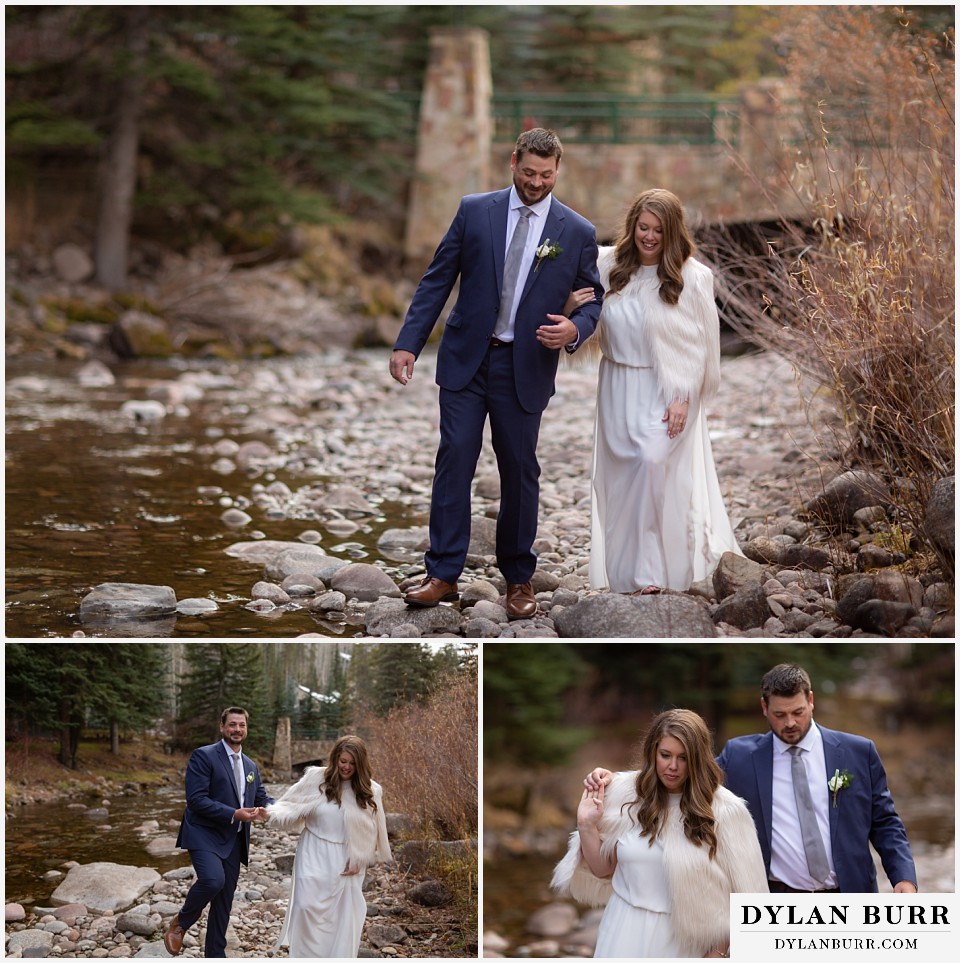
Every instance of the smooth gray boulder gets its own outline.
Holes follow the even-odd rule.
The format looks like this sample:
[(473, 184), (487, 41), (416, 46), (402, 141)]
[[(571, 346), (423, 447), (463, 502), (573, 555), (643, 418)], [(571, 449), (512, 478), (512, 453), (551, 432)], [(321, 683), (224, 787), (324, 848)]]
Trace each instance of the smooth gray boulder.
[(51, 895), (51, 902), (57, 905), (72, 903), (83, 903), (92, 913), (119, 912), (131, 906), (161, 878), (159, 873), (149, 867), (137, 867), (108, 862), (97, 862), (75, 866), (69, 871), (65, 879)]
[(122, 619), (153, 619), (171, 615), (176, 612), (177, 602), (175, 592), (171, 587), (119, 582), (101, 583), (83, 598), (80, 605), (80, 618), (84, 621)]
[(713, 638), (718, 634), (705, 606), (693, 598), (684, 595), (669, 593), (645, 596), (628, 596), (612, 593), (606, 593), (582, 599), (577, 605), (565, 608), (555, 616), (554, 622), (560, 638)]

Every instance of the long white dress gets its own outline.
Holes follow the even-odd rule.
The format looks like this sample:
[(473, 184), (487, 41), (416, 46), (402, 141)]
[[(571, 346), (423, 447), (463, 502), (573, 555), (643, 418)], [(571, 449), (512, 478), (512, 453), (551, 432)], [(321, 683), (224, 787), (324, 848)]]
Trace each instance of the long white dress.
[[(625, 594), (651, 585), (683, 591), (713, 573), (724, 551), (740, 553), (722, 498), (699, 389), (691, 386), (686, 429), (671, 440), (664, 417), (669, 399), (664, 397), (655, 363), (656, 354), (646, 327), (654, 299), (660, 299), (656, 266), (642, 267), (619, 293), (605, 296), (598, 332), (602, 357), (599, 369), (595, 439), (592, 478), (592, 544), (589, 569), (591, 586)], [(703, 312), (692, 320), (706, 337), (716, 338), (715, 350), (718, 357), (719, 325), (713, 300), (692, 283), (682, 303), (686, 311)], [(598, 264), (605, 288), (608, 284), (613, 248), (602, 248)]]
[[(673, 931), (668, 883), (664, 865), (664, 848), (659, 838), (650, 846), (648, 837), (640, 835), (639, 828), (634, 824), (630, 832), (617, 841), (617, 865), (611, 881), (613, 891), (600, 922), (594, 958), (675, 958), (683, 955)], [(670, 807), (680, 807), (680, 794), (670, 795)]]
[(341, 875), (346, 867), (347, 857), (344, 809), (320, 794), (317, 803), (307, 819), (299, 838), (294, 865), (293, 891), (278, 945), (289, 943), (289, 958), (352, 958), (357, 956), (366, 910), (362, 889), (365, 874), (363, 870), (352, 876)]

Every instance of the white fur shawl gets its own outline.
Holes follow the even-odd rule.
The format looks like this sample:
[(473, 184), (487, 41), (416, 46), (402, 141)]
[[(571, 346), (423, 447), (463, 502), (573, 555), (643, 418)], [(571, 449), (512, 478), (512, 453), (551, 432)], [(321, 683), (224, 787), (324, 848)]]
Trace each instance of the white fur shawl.
[[(372, 781), (373, 796), (377, 806), (376, 813), (369, 808), (361, 809), (358, 805), (351, 785), (347, 783), (342, 786), (341, 803), (344, 815), (346, 848), (349, 863), (363, 868), (375, 862), (389, 862), (392, 857), (388, 841), (381, 786)], [(277, 801), (267, 807), (270, 824), (287, 831), (303, 830), (307, 818), (320, 800), (325, 768), (312, 766), (306, 769), (302, 778)]]
[[(765, 868), (753, 821), (743, 800), (721, 786), (714, 797), (713, 806), (718, 844), (716, 857), (710, 861), (708, 847), (694, 845), (684, 834), (680, 809), (672, 810), (661, 831), (666, 876), (668, 881), (673, 929), (681, 948), (690, 956), (700, 957), (714, 947), (725, 945), (729, 938), (729, 892), (768, 893)], [(605, 905), (612, 891), (611, 880), (595, 878), (582, 858), (578, 832), (570, 836), (568, 851), (554, 871), (551, 887), (560, 893), (593, 906)], [(616, 773), (605, 794), (603, 815), (599, 825), (602, 854), (613, 853), (619, 839), (626, 834), (639, 831), (638, 825), (620, 806), (635, 799), (636, 772)]]
[[(712, 270), (694, 257), (689, 257), (682, 267), (683, 288), (676, 306), (665, 304), (658, 294), (644, 300), (645, 336), (653, 357), (658, 383), (667, 402), (698, 395), (702, 404), (712, 399), (719, 389), (720, 368), (719, 318), (714, 297), (714, 282)], [(614, 249), (604, 247), (598, 265), (604, 287), (608, 289)]]

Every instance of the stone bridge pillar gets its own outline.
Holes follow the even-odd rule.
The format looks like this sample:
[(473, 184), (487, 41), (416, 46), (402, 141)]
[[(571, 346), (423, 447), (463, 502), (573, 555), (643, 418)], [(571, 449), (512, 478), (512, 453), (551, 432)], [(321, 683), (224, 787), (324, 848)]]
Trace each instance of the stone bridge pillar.
[(289, 717), (279, 717), (277, 723), (272, 763), (275, 770), (282, 771), (289, 774), (292, 770), (291, 741), (291, 721)]
[(493, 133), (491, 108), (492, 88), (488, 33), (480, 28), (451, 28), (431, 30), (429, 58), (420, 109), (415, 177), (408, 206), (404, 252), (411, 270), (419, 275), (429, 262), (440, 239), (437, 229), (438, 220), (446, 226), (454, 216), (462, 195), (490, 190), (490, 145)]

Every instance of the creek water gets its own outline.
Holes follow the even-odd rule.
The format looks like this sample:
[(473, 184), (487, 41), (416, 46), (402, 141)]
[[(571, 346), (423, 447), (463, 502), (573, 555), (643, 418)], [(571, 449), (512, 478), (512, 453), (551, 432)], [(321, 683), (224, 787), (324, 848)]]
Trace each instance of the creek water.
[(183, 787), (167, 787), (129, 796), (111, 796), (108, 817), (88, 815), (89, 811), (101, 806), (101, 799), (93, 797), (85, 803), (87, 810), (70, 808), (76, 801), (54, 802), (7, 808), (5, 833), (5, 901), (49, 905), (49, 897), (63, 879), (45, 879), (44, 875), (70, 860), (82, 863), (106, 861), (135, 866), (149, 866), (162, 873), (191, 863), (186, 853), (160, 857), (148, 854), (146, 844), (158, 834), (142, 835), (133, 830), (146, 820), (158, 820), (161, 834), (175, 837), (184, 806)]
[[(257, 615), (245, 609), (253, 584), (262, 577), (262, 569), (223, 554), (233, 542), (249, 540), (255, 526), (269, 539), (292, 540), (314, 524), (299, 519), (256, 519), (246, 530), (229, 529), (219, 517), (236, 495), (249, 495), (252, 478), (240, 470), (226, 477), (215, 470), (208, 448), (220, 437), (254, 440), (245, 424), (258, 399), (229, 388), (207, 391), (202, 402), (155, 422), (139, 424), (119, 411), (124, 401), (143, 399), (146, 384), (176, 379), (184, 370), (174, 365), (135, 363), (115, 367), (116, 384), (100, 388), (81, 387), (76, 378), (76, 361), (27, 366), (7, 365), (6, 435), (6, 638), (69, 636), (77, 630), (93, 635), (123, 634), (84, 627), (79, 618), (80, 601), (94, 586), (107, 581), (172, 586), (178, 598), (212, 598), (220, 607), (212, 616), (162, 619), (148, 624), (148, 636), (184, 638), (295, 636), (309, 631), (332, 637), (362, 633), (362, 622), (355, 617), (337, 621), (315, 618), (305, 609), (283, 613), (282, 619)], [(324, 546), (327, 553), (353, 561), (377, 561), (377, 537), (387, 527), (404, 526), (403, 506), (387, 504), (344, 544)], [(285, 481), (294, 490), (306, 482), (277, 472), (253, 479), (260, 482)]]

